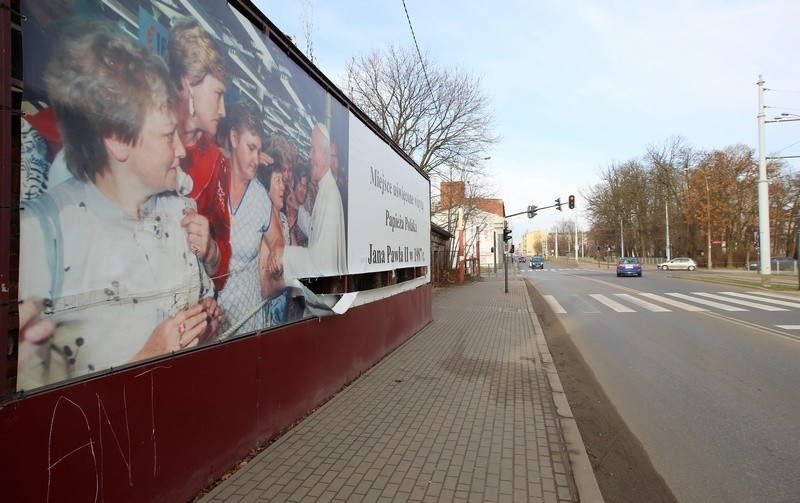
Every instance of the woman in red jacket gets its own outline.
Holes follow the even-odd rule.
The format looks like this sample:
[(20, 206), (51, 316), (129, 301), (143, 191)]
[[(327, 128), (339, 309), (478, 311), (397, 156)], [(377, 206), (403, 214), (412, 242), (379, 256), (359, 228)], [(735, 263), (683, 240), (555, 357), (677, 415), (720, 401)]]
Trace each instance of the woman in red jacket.
[[(223, 60), (215, 42), (196, 20), (189, 19), (177, 20), (170, 33), (166, 57), (171, 76), (180, 93), (180, 102), (178, 107), (179, 133), (186, 150), (186, 156), (180, 166), (191, 177), (192, 185), (185, 195), (197, 201), (197, 212), (207, 218), (211, 240), (203, 246), (198, 246), (195, 252), (203, 262), (218, 291), (224, 287), (227, 278), (231, 251), (230, 237), (231, 225), (228, 209), (230, 169), (228, 160), (213, 139), (220, 121), (225, 115), (224, 97), (227, 81)], [(202, 218), (186, 227), (190, 234), (202, 224)]]

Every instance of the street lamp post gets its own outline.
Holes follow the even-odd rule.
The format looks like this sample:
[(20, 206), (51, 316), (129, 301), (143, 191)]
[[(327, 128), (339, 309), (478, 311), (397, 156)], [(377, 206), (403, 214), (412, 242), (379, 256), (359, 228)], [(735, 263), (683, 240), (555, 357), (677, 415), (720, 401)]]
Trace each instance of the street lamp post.
[(711, 217), (710, 192), (707, 175), (704, 171), (704, 176), (707, 195), (707, 269), (711, 270), (712, 266), (712, 249), (711, 226)]
[(669, 222), (668, 199), (665, 203), (665, 215), (666, 237), (666, 258), (668, 262), (671, 258), (671, 250), (670, 237)]
[(758, 200), (759, 232), (760, 260), (761, 285), (767, 287), (771, 286), (771, 269), (770, 256), (771, 252), (770, 235), (768, 182), (766, 168), (765, 137), (764, 125), (765, 127), (764, 100), (763, 96), (764, 88), (764, 78), (759, 74), (758, 89), (758, 127), (759, 161)]
[[(671, 246), (670, 239), (669, 216), (670, 181), (668, 172), (664, 168), (663, 172), (665, 177), (663, 185), (664, 185), (666, 191), (665, 204), (664, 202), (665, 210), (665, 255), (668, 262), (671, 258)], [(658, 165), (661, 169), (662, 166)]]
[(578, 263), (578, 252), (580, 248), (578, 242), (578, 219), (576, 214), (575, 216), (575, 251), (574, 249), (575, 257), (575, 261), (577, 265)]
[[(712, 250), (711, 227), (711, 205), (710, 190), (707, 173), (703, 170), (702, 172), (704, 179), (707, 197), (707, 248), (706, 252), (707, 256), (707, 269), (712, 269), (712, 259), (711, 255)], [(684, 171), (686, 176), (687, 190), (689, 189), (689, 168), (685, 166)], [(699, 167), (698, 169), (694, 171), (700, 171)]]
[(556, 224), (555, 229), (555, 241), (554, 250), (555, 258), (557, 259), (559, 255), (558, 238), (558, 224)]

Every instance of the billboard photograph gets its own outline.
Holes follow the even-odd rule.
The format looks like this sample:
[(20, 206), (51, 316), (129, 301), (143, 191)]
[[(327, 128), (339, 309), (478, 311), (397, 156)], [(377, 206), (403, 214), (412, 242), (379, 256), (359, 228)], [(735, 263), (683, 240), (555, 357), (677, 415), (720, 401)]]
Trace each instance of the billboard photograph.
[(428, 266), (429, 257), (429, 181), (234, 6), (217, 0), (31, 0), (22, 3), (23, 100), (21, 124), (19, 326), (16, 390), (33, 390), (311, 317), (330, 314), (338, 295), (318, 296), (307, 286), (317, 279)]

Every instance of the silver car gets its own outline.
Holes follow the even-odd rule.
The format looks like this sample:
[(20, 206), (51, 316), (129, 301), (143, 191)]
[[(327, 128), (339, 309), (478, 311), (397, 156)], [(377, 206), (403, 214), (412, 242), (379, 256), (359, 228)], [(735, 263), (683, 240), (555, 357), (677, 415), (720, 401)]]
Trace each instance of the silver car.
[(696, 269), (697, 263), (693, 259), (686, 257), (678, 257), (667, 261), (657, 264), (657, 268), (663, 270), (677, 270), (682, 269), (691, 271)]

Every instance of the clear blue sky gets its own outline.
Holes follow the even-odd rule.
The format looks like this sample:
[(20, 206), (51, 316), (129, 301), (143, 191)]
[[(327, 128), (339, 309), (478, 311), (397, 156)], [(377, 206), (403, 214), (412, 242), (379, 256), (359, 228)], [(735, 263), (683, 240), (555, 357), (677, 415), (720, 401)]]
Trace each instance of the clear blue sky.
[[(768, 119), (781, 112), (800, 113), (800, 2), (796, 0), (606, 0), (542, 1), (519, 0), (479, 1), (405, 0), (419, 46), (443, 66), (460, 66), (479, 77), (496, 113), (497, 132), (504, 139), (488, 153), (496, 194), (504, 200), (507, 213), (522, 211), (530, 204), (544, 206), (575, 193), (580, 217), (583, 200), (580, 194), (600, 182), (599, 173), (611, 164), (642, 156), (649, 145), (662, 145), (670, 136), (680, 136), (697, 149), (713, 149), (741, 143), (757, 149), (757, 80), (762, 73), (769, 91), (764, 95)], [(315, 64), (335, 83), (341, 83), (344, 66), (352, 56), (390, 44), (411, 46), (413, 42), (402, 0), (255, 0), (255, 4), (303, 51), (307, 50), (302, 19), (310, 19)], [(800, 121), (766, 125), (767, 151), (800, 156)], [(511, 219), (516, 239), (527, 230), (551, 228), (559, 219), (573, 218), (574, 212), (546, 210), (530, 221), (524, 215)], [(791, 160), (792, 169), (800, 168), (800, 160)]]

